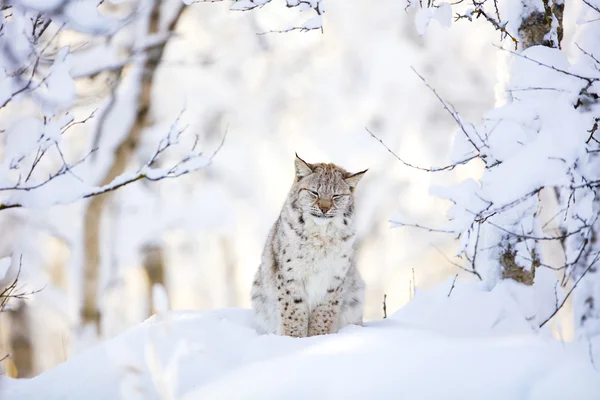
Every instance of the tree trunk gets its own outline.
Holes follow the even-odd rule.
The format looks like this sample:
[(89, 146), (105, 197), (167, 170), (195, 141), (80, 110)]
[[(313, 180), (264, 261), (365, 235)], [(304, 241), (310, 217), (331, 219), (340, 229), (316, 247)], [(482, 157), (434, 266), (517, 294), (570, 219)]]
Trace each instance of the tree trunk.
[[(98, 305), (98, 282), (100, 259), (99, 244), (102, 215), (110, 198), (111, 193), (91, 197), (85, 212), (84, 241), (85, 249), (83, 287), (83, 307), (81, 313), (81, 323), (94, 325), (99, 335), (101, 315)], [(106, 185), (124, 172), (132, 158), (143, 130), (151, 124), (149, 113), (151, 106), (152, 85), (156, 71), (162, 58), (168, 39), (147, 50), (143, 64), (135, 120), (129, 132), (114, 152), (114, 160), (102, 180), (100, 185)], [(147, 36), (160, 32), (160, 11), (162, 2), (154, 0), (149, 20)], [(169, 33), (173, 32), (186, 6), (181, 4), (167, 29)]]
[[(554, 48), (560, 48), (563, 35), (563, 18), (564, 4), (563, 0), (539, 0), (533, 2), (531, 0), (523, 2), (523, 17), (519, 28), (520, 46), (519, 50), (524, 50), (532, 46), (539, 45)], [(539, 1), (542, 3), (540, 8)]]
[(16, 372), (16, 377), (21, 378), (26, 378), (33, 377), (34, 373), (34, 362), (31, 341), (31, 333), (27, 306), (24, 302), (20, 302), (18, 306), (7, 311), (10, 322), (10, 329), (9, 336), (11, 360), (14, 364)]
[(153, 293), (152, 289), (155, 284), (159, 284), (165, 286), (164, 252), (161, 246), (154, 244), (150, 244), (142, 247), (143, 261), (143, 265), (147, 275), (148, 281), (148, 295), (149, 303), (148, 311), (150, 316), (157, 312), (154, 308)]
[(237, 281), (238, 275), (237, 266), (235, 258), (235, 251), (232, 245), (232, 238), (224, 236), (219, 239), (223, 254), (225, 286), (227, 291), (226, 296), (226, 303), (228, 307), (240, 307), (240, 302)]

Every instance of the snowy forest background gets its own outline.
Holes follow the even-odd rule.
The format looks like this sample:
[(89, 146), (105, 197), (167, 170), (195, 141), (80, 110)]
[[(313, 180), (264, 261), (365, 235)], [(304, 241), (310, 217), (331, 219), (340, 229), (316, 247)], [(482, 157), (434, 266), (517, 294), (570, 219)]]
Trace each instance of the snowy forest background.
[(416, 293), (449, 279), (480, 281), (490, 290), (503, 285), (534, 331), (547, 324), (562, 341), (600, 335), (600, 274), (595, 264), (600, 255), (597, 237), (600, 134), (594, 138), (600, 116), (597, 103), (600, 77), (600, 1), (508, 0), (448, 3), (394, 1), (282, 1), (193, 2), (146, 0), (16, 0), (1, 3), (0, 44), (0, 343), (1, 368), (11, 376), (30, 377), (50, 369), (81, 350), (134, 326), (153, 314), (153, 297), (167, 294), (171, 308), (204, 310), (249, 306), (249, 290), (265, 238), (292, 181), (294, 151), (310, 162), (332, 161), (350, 170), (370, 169), (358, 190), (358, 265), (367, 285), (365, 318), (382, 319), (384, 295), (387, 313), (405, 305)]

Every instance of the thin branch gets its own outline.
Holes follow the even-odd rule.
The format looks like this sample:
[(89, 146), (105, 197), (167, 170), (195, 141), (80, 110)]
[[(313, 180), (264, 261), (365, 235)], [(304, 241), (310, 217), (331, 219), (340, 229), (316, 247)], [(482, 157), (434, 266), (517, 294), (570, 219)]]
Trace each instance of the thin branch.
[(472, 15), (475, 14), (478, 19), (481, 15), (486, 20), (497, 30), (503, 35), (502, 39), (509, 37), (513, 41), (516, 51), (518, 47), (518, 40), (506, 30), (507, 22), (501, 22), (496, 0), (494, 0), (495, 9), (497, 16), (498, 20), (495, 19), (487, 14), (483, 9), (484, 0), (483, 2), (479, 2), (473, 1), (473, 5), (476, 7), (472, 11), (472, 14), (468, 14), (463, 15), (457, 14), (455, 18), (455, 22), (461, 19), (467, 19), (472, 22)]
[(447, 297), (450, 297), (452, 292), (455, 287), (455, 283), (458, 277), (458, 274), (456, 274), (453, 280), (452, 285), (448, 293)]
[(473, 214), (477, 217), (480, 222), (485, 222), (490, 218), (495, 215), (506, 211), (518, 205), (527, 200), (531, 197), (539, 193), (544, 187), (540, 187), (533, 190), (518, 198), (495, 209), (487, 209), (482, 212), (477, 213), (471, 212)]
[(588, 143), (592, 140), (599, 144), (600, 144), (600, 141), (594, 137), (595, 132), (598, 130), (598, 123), (600, 120), (600, 118), (595, 118), (594, 121), (594, 123), (591, 129), (587, 131), (590, 135), (586, 141), (586, 144), (590, 144)]
[(279, 34), (292, 32), (295, 31), (304, 32), (308, 32), (321, 29), (321, 33), (323, 33), (323, 29), (322, 26), (316, 26), (311, 28), (305, 27), (293, 27), (281, 30), (272, 30), (261, 32), (256, 33), (256, 35), (261, 36), (274, 33), (279, 33)]
[(479, 156), (477, 155), (472, 156), (452, 164), (441, 167), (429, 167), (431, 168), (420, 167), (413, 164), (407, 162), (402, 159), (393, 151), (378, 137), (372, 132), (369, 128), (365, 127), (366, 131), (376, 140), (391, 154), (399, 161), (406, 166), (415, 169), (428, 172), (433, 172), (450, 171), (460, 165), (463, 165), (474, 159), (479, 158)]
[(584, 5), (585, 4), (597, 12), (600, 13), (600, 8), (597, 7), (597, 6), (590, 4), (587, 0), (583, 0)]
[(444, 253), (436, 246), (432, 244), (432, 248), (433, 246), (435, 250), (437, 250), (440, 255), (449, 263), (454, 266), (464, 271), (474, 275), (481, 281), (482, 279), (481, 275), (475, 270), (473, 268), (473, 270), (466, 268), (463, 266), (453, 261), (447, 257), (445, 253)]
[(481, 158), (481, 151), (478, 145), (477, 146), (464, 126), (460, 117), (452, 104), (446, 102), (428, 82), (425, 78), (418, 73), (415, 68), (411, 66), (411, 68), (413, 71), (421, 80), (425, 85), (436, 97), (440, 102), (444, 108), (451, 116), (457, 124), (468, 140), (475, 149)]
[(574, 77), (585, 81), (591, 84), (596, 81), (600, 81), (600, 78), (587, 77), (582, 75), (577, 74), (557, 68), (553, 66), (531, 58), (526, 55), (509, 50), (503, 48), (499, 46), (495, 46), (503, 51), (506, 51), (516, 56), (524, 59), (534, 63), (538, 65), (566, 75)]
[(549, 87), (529, 87), (525, 88), (522, 88), (506, 89), (506, 92), (511, 92), (509, 93), (515, 92), (536, 91), (555, 91), (560, 92), (567, 93), (567, 91), (562, 89)]
[(45, 286), (40, 289), (36, 290), (28, 291), (24, 291), (18, 288), (18, 283), (22, 270), (22, 266), (23, 256), (21, 255), (19, 259), (19, 265), (16, 276), (12, 282), (0, 292), (0, 312), (5, 310), (10, 300), (13, 299), (25, 300), (31, 295), (41, 292), (45, 287)]
[[(592, 59), (596, 64), (600, 64), (600, 60), (597, 59), (594, 55), (589, 52), (588, 52), (581, 47), (580, 47), (578, 43), (574, 42), (575, 46), (585, 55)], [(599, 12), (600, 14), (600, 11)]]
[[(227, 129), (217, 148), (205, 163), (192, 164), (191, 168), (180, 168), (187, 163), (202, 157), (202, 153), (194, 153), (185, 157), (168, 170), (164, 169), (155, 169), (150, 167), (150, 163), (156, 160), (157, 157), (177, 141), (170, 141), (166, 138), (160, 141), (157, 149), (146, 164), (135, 173), (120, 175), (104, 186), (93, 188), (79, 198), (88, 198), (117, 190), (122, 187), (141, 180), (158, 181), (176, 178), (203, 168), (210, 164), (214, 158), (220, 151), (224, 145), (227, 134)], [(9, 188), (0, 188), (0, 191), (5, 190), (18, 190), (31, 191), (47, 184), (58, 176), (68, 172), (70, 166), (63, 166), (60, 171), (51, 176), (49, 179), (39, 184), (26, 187), (22, 187), (18, 186)], [(19, 203), (0, 204), (0, 211), (7, 209), (24, 207)], [(195, 140), (194, 148), (198, 142)], [(83, 162), (84, 158), (77, 163)]]
[(390, 220), (389, 222), (398, 227), (411, 227), (420, 229), (425, 230), (429, 232), (443, 233), (450, 234), (457, 234), (457, 232), (448, 230), (433, 228), (428, 227), (417, 224), (404, 223), (399, 221)]
[(481, 223), (477, 223), (477, 234), (474, 247), (473, 257), (471, 261), (472, 271), (478, 276), (480, 280), (482, 280), (481, 276), (477, 273), (476, 262), (476, 257), (477, 257), (480, 238), (481, 227)]
[(568, 299), (579, 283), (585, 276), (600, 258), (600, 252), (596, 254), (594, 259), (588, 266), (581, 275), (574, 283), (573, 287), (568, 291), (563, 300), (557, 308), (552, 312), (550, 316), (543, 321), (539, 326), (541, 328), (555, 316), (565, 304)]
[(60, 169), (56, 172), (52, 174), (44, 181), (36, 184), (25, 186), (21, 186), (19, 182), (14, 186), (8, 187), (0, 187), (0, 192), (7, 191), (24, 191), (28, 192), (39, 188), (48, 184), (55, 179), (67, 173), (70, 173), (73, 168), (85, 162), (90, 155), (94, 153), (98, 149), (93, 149), (79, 160), (75, 163), (70, 165), (66, 163), (64, 157), (62, 157), (63, 164)]
[(529, 239), (537, 241), (546, 241), (563, 240), (571, 236), (579, 233), (583, 230), (589, 228), (589, 226), (580, 226), (577, 230), (565, 233), (565, 234), (554, 236), (538, 236), (530, 235), (523, 233), (518, 233), (508, 230), (493, 222), (488, 220), (487, 222), (491, 225), (509, 235), (515, 237), (523, 239)]

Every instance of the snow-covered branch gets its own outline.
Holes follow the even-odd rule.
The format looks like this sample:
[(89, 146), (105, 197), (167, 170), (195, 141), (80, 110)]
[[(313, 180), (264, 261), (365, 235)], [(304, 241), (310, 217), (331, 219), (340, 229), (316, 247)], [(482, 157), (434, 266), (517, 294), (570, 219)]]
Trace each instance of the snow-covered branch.
[[(324, 12), (323, 0), (285, 0), (285, 6), (289, 8), (298, 8), (301, 12), (309, 10), (313, 11), (315, 15), (307, 20), (300, 26), (292, 26), (284, 29), (276, 30), (269, 30), (258, 34), (261, 35), (269, 33), (285, 33), (295, 31), (306, 32), (314, 30), (319, 30), (323, 31), (323, 23), (322, 16)], [(265, 6), (273, 0), (183, 0), (185, 4), (210, 3), (216, 3), (228, 1), (232, 1), (231, 11), (248, 11)]]
[[(0, 210), (32, 206), (50, 206), (56, 204), (65, 204), (116, 190), (126, 185), (142, 180), (157, 181), (174, 178), (199, 170), (207, 166), (222, 146), (223, 140), (217, 150), (208, 158), (196, 150), (198, 140), (195, 140), (192, 147), (187, 155), (169, 167), (156, 168), (152, 166), (165, 151), (180, 143), (180, 137), (184, 130), (171, 130), (159, 143), (155, 151), (144, 165), (136, 171), (129, 171), (117, 177), (107, 184), (100, 186), (85, 187), (85, 183), (78, 175), (78, 171), (83, 169), (90, 155), (98, 149), (93, 149), (78, 161), (70, 164), (62, 157), (63, 164), (56, 171), (43, 180), (37, 183), (28, 183), (31, 174), (48, 149), (38, 148), (36, 154), (24, 180), (19, 177), (16, 184), (10, 186), (0, 187), (0, 192), (25, 192), (26, 196), (19, 194), (11, 196), (0, 204)], [(45, 193), (56, 192), (52, 186), (56, 182), (56, 189), (63, 188), (63, 193), (55, 199), (46, 198), (40, 203), (36, 197), (35, 190), (44, 188)], [(64, 182), (58, 181), (66, 175), (70, 175), (70, 181), (73, 185), (64, 192)], [(59, 145), (55, 143), (53, 147), (60, 153)], [(175, 126), (171, 129), (180, 129)]]
[[(455, 232), (460, 236), (459, 255), (463, 256), (489, 287), (493, 287), (502, 280), (516, 282), (545, 293), (550, 291), (541, 287), (555, 281), (554, 277), (545, 273), (563, 272), (561, 287), (572, 281), (572, 289), (565, 295), (563, 304), (576, 287), (583, 287), (584, 299), (580, 301), (581, 323), (591, 320), (600, 321), (599, 295), (600, 281), (597, 266), (600, 201), (599, 139), (595, 136), (600, 118), (599, 92), (600, 86), (600, 69), (597, 25), (586, 23), (600, 18), (600, 4), (595, 0), (584, 0), (581, 32), (574, 46), (579, 52), (571, 63), (561, 51), (563, 35), (562, 18), (565, 3), (559, 0), (485, 0), (472, 2), (473, 8), (461, 9), (467, 5), (461, 1), (450, 4), (430, 2), (411, 2), (417, 8), (417, 27), (428, 9), (456, 8), (456, 20), (482, 18), (515, 44), (515, 50), (497, 46), (506, 55), (509, 80), (503, 83), (507, 96), (475, 126), (465, 123), (454, 108), (431, 87), (422, 75), (416, 73), (458, 125), (458, 130), (452, 154), (453, 162), (442, 168), (417, 167), (395, 156), (405, 166), (430, 172), (449, 171), (476, 158), (481, 160), (482, 174), (478, 181), (468, 180), (452, 187), (434, 189), (434, 194), (453, 203), (448, 213), (449, 223), (435, 230)], [(547, 303), (531, 304), (531, 297), (515, 285), (514, 295), (522, 302), (524, 315), (532, 316), (532, 326), (544, 326), (561, 308), (559, 300), (549, 318), (543, 310)], [(550, 263), (544, 259), (544, 247), (555, 242), (563, 251), (563, 261)], [(556, 199), (558, 212), (551, 212), (549, 218), (544, 211), (547, 196)], [(585, 285), (577, 285), (582, 280), (588, 281)]]

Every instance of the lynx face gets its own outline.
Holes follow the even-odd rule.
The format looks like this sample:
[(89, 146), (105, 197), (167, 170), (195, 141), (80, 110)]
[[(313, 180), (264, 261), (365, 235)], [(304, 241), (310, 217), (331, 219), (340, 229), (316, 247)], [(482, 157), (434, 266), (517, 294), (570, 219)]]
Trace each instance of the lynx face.
[(309, 164), (296, 156), (295, 166), (296, 170), (296, 181), (292, 188), (293, 207), (301, 210), (303, 214), (313, 216), (318, 223), (326, 223), (330, 219), (339, 216), (349, 216), (353, 211), (354, 202), (353, 193), (356, 186), (366, 171), (352, 174), (333, 164)]

